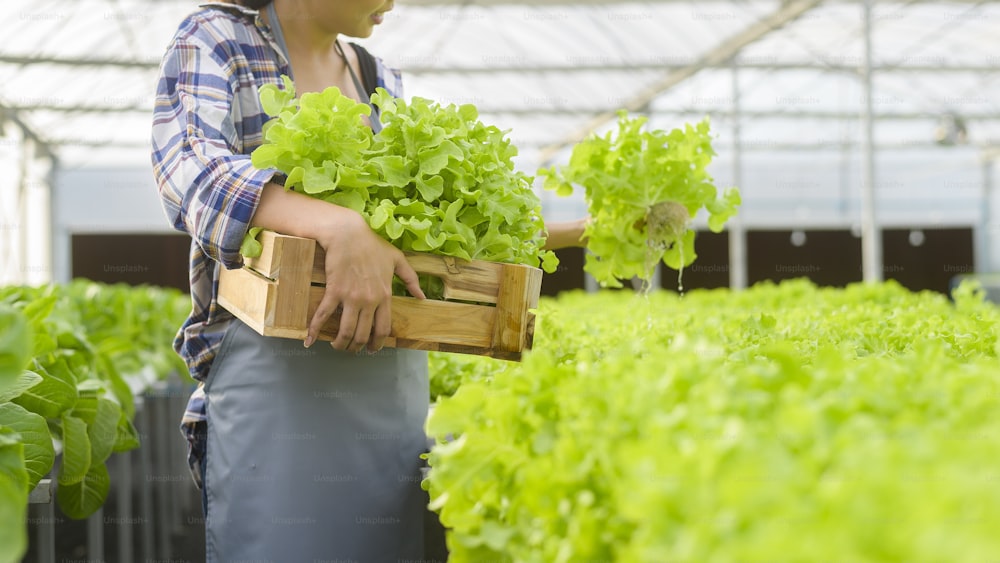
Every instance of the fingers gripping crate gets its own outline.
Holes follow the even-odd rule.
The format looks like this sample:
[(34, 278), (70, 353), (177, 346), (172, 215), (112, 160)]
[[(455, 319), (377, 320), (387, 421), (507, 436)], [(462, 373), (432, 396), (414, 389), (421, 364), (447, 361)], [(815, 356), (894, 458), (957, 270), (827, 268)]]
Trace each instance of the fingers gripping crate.
[[(420, 253), (406, 253), (406, 259), (417, 272), (440, 277), (444, 285), (444, 300), (421, 300), (409, 297), (392, 296), (391, 332), (384, 345), (391, 347), (474, 354), (519, 361), (522, 351), (531, 347), (534, 327), (534, 314), (529, 311), (537, 306), (541, 282), (541, 270), (528, 266), (481, 261), (471, 261)], [(309, 323), (325, 292), (325, 252), (314, 240), (264, 231), (258, 236), (263, 248), (260, 258), (246, 259), (243, 268), (220, 271), (218, 302), (261, 335), (305, 340)], [(339, 313), (335, 313), (324, 325), (319, 340), (334, 340), (339, 326)]]

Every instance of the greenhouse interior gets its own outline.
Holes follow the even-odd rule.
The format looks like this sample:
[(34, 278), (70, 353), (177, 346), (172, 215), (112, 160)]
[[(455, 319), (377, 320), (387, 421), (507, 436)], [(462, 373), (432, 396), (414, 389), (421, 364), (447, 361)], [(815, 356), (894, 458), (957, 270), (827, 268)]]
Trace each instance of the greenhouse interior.
[(381, 1), (10, 0), (0, 31), (0, 379), (0, 562), (386, 561), (519, 562), (992, 561), (1000, 547), (1000, 199), (995, 188), (1000, 142), (1000, 2), (965, 0), (624, 0), (417, 0)]

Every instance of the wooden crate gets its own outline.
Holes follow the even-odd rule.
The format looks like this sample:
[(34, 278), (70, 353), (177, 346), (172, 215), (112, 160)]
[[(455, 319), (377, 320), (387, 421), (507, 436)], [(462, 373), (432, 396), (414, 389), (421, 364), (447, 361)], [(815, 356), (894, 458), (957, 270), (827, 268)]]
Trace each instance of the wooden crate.
[[(528, 266), (479, 261), (471, 261), (420, 253), (406, 253), (407, 260), (417, 272), (440, 277), (444, 284), (444, 301), (393, 296), (391, 307), (392, 311), (391, 332), (384, 345), (391, 347), (475, 354), (519, 361), (522, 351), (531, 347), (535, 315), (528, 310), (537, 306), (541, 282), (541, 270)], [(221, 270), (218, 303), (262, 335), (305, 340), (309, 321), (323, 297), (325, 286), (325, 253), (314, 240), (263, 231), (258, 238), (264, 248), (260, 258), (246, 259), (243, 269)], [(339, 314), (334, 314), (318, 335), (320, 340), (334, 340), (339, 324)]]

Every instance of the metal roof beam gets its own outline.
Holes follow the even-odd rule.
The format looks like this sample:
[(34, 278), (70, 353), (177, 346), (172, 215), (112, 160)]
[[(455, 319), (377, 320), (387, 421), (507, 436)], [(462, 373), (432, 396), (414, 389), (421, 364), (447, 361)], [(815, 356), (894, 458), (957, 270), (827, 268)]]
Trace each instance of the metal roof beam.
[[(615, 111), (614, 108), (569, 109), (563, 108), (495, 108), (481, 107), (478, 112), (483, 115), (548, 116), (552, 115), (568, 117), (594, 115)], [(792, 120), (805, 119), (853, 120), (860, 118), (860, 110), (856, 112), (786, 111), (768, 111), (740, 110), (740, 118), (755, 119), (769, 119), (776, 118)], [(644, 111), (642, 115), (655, 116), (674, 116), (707, 115), (717, 118), (730, 118), (734, 113), (729, 109), (722, 110), (698, 108), (677, 108), (675, 109), (657, 109)], [(887, 112), (874, 114), (874, 119), (904, 121), (938, 119), (943, 115), (939, 112)], [(967, 122), (1000, 121), (1000, 111), (990, 113), (959, 113), (960, 117)]]
[[(479, 7), (516, 6), (550, 6), (583, 5), (593, 6), (606, 5), (634, 4), (637, 0), (397, 0), (401, 6), (428, 7), (460, 6)], [(877, 0), (875, 4), (923, 4), (927, 3), (940, 4), (976, 4), (983, 0)], [(646, 4), (692, 4), (691, 0), (642, 0)], [(855, 4), (858, 0), (827, 0), (826, 3), (835, 4)], [(710, 4), (729, 3), (722, 0), (714, 1), (710, 0), (698, 3)]]
[(0, 104), (0, 126), (4, 122), (9, 121), (18, 127), (26, 138), (31, 140), (36, 146), (41, 156), (48, 158), (56, 163), (58, 159), (56, 154), (52, 150), (50, 142), (44, 139), (31, 127), (20, 118), (17, 110)]
[[(748, 152), (779, 151), (813, 151), (850, 149), (860, 146), (858, 142), (837, 140), (801, 143), (789, 142), (759, 141), (749, 139), (741, 143), (741, 150)], [(984, 147), (984, 153), (995, 159), (1000, 157), (1000, 137), (966, 145), (943, 146), (932, 141), (922, 142), (914, 142), (882, 143), (877, 146), (877, 150), (925, 150), (929, 149), (952, 150), (965, 146), (971, 148), (978, 146)], [(100, 141), (80, 139), (53, 139), (45, 142), (50, 146), (89, 148), (149, 148), (149, 142), (127, 141)], [(520, 141), (517, 146), (522, 149), (545, 149), (545, 141)], [(716, 143), (712, 146), (717, 150), (731, 147), (731, 143)]]
[[(525, 73), (566, 73), (622, 71), (681, 71), (698, 62), (644, 62), (632, 63), (624, 61), (620, 63), (581, 65), (556, 65), (513, 67), (491, 67), (487, 66), (465, 67), (437, 67), (427, 66), (401, 67), (402, 71), (409, 75), (468, 74)], [(860, 65), (829, 63), (819, 60), (813, 62), (784, 63), (772, 62), (744, 63), (737, 61), (737, 67), (741, 70), (789, 71), (812, 71), (817, 70), (855, 74), (860, 73)], [(887, 64), (873, 67), (873, 71), (882, 73), (891, 72), (983, 73), (1000, 71), (1000, 64), (933, 66), (935, 65), (899, 65)], [(700, 69), (711, 69), (730, 70), (733, 66), (727, 61), (717, 63), (700, 65)]]
[[(801, 143), (790, 142), (786, 143), (756, 142), (751, 140), (744, 143), (740, 150), (747, 151), (811, 151), (857, 149), (861, 147), (861, 142), (828, 141)], [(959, 149), (963, 147), (973, 149), (980, 145), (988, 146), (997, 144), (998, 139), (989, 139), (980, 143), (961, 145), (942, 145), (932, 141), (922, 142), (888, 142), (875, 145), (876, 152), (887, 150), (899, 151), (914, 150), (925, 150), (932, 149), (946, 151)], [(712, 148), (724, 148), (732, 145), (724, 143)]]
[(46, 104), (28, 105), (6, 106), (9, 109), (20, 111), (47, 111), (65, 113), (143, 113), (152, 114), (152, 106), (138, 105), (123, 106), (109, 105), (89, 105), (85, 104), (77, 105), (56, 105)]
[[(779, 151), (808, 151), (841, 150), (859, 147), (859, 143), (852, 141), (825, 141), (804, 143), (763, 141), (749, 139), (741, 143), (741, 150), (748, 152)], [(50, 146), (88, 148), (149, 148), (149, 142), (129, 141), (101, 141), (77, 139), (53, 139), (45, 142)], [(877, 146), (877, 150), (925, 150), (930, 149), (953, 150), (964, 145), (945, 146), (929, 141), (923, 142), (883, 143)], [(977, 146), (985, 147), (984, 154), (994, 159), (1000, 159), (1000, 141), (1000, 137), (964, 146), (972, 147)], [(544, 149), (547, 144), (543, 141), (522, 141), (517, 144), (523, 151), (529, 149)], [(717, 150), (731, 147), (731, 143), (717, 143), (713, 146)]]
[(52, 145), (63, 147), (100, 148), (150, 148), (150, 143), (146, 141), (114, 140), (110, 140), (104, 141), (100, 140), (78, 139), (53, 139), (46, 142)]
[[(572, 117), (594, 115), (616, 111), (617, 108), (608, 107), (594, 108), (536, 107), (495, 107), (481, 106), (478, 111), (482, 115), (507, 115), (520, 116), (551, 115), (563, 117)], [(741, 110), (741, 117), (752, 119), (762, 119), (777, 118), (794, 120), (799, 119), (817, 119), (850, 120), (859, 118), (859, 112), (791, 111), (769, 110)], [(7, 106), (7, 109), (17, 111), (48, 111), (66, 113), (150, 113), (152, 108), (145, 106), (82, 105), (68, 106), (39, 105), (37, 106)], [(731, 109), (681, 107), (679, 108), (661, 108), (645, 111), (644, 114), (653, 116), (702, 115), (709, 114), (715, 117), (724, 118), (732, 117)], [(942, 113), (927, 111), (923, 112), (885, 112), (875, 114), (875, 118), (882, 120), (922, 120), (939, 118)], [(960, 113), (961, 118), (968, 122), (1000, 120), (1000, 111), (994, 112)]]
[(154, 70), (159, 68), (160, 63), (159, 58), (155, 61), (147, 60), (132, 60), (86, 57), (68, 57), (34, 56), (0, 54), (0, 64), (24, 65), (47, 64), (61, 66), (94, 67), (107, 67), (131, 69), (147, 69)]
[[(564, 73), (626, 71), (682, 71), (694, 65), (702, 69), (729, 69), (732, 65), (727, 61), (708, 62), (679, 59), (671, 61), (659, 57), (648, 61), (587, 64), (543, 65), (519, 67), (476, 66), (462, 67), (401, 66), (404, 72), (413, 75), (457, 74), (534, 73)], [(0, 64), (26, 65), (45, 64), (60, 66), (101, 67), (156, 70), (159, 66), (159, 61), (60, 57), (0, 55)], [(860, 65), (818, 61), (812, 62), (737, 62), (737, 66), (742, 70), (793, 71), (821, 70), (854, 74), (859, 73)], [(970, 65), (966, 64), (945, 66), (902, 64), (885, 64), (873, 68), (873, 72), (965, 72), (984, 73), (1000, 71), (1000, 64)]]
[[(740, 150), (744, 152), (764, 152), (768, 151), (785, 152), (840, 151), (860, 148), (860, 143), (852, 141), (827, 141), (800, 143), (790, 142), (784, 143), (768, 141), (755, 141), (751, 139), (741, 143)], [(956, 150), (961, 148), (992, 147), (1000, 146), (1000, 138), (994, 138), (973, 144), (944, 146), (930, 141), (918, 143), (912, 142), (882, 143), (875, 146), (876, 151), (891, 150), (889, 151), (927, 150), (932, 149), (945, 151)], [(546, 145), (541, 141), (517, 143), (524, 153), (526, 149), (543, 149)], [(722, 149), (732, 149), (733, 145), (729, 143), (713, 143), (713, 147), (718, 153)], [(996, 159), (1000, 157), (995, 154)]]
[[(745, 28), (731, 37), (724, 40), (706, 54), (696, 63), (671, 72), (653, 84), (641, 90), (625, 102), (625, 109), (632, 111), (640, 110), (661, 94), (694, 75), (707, 65), (718, 65), (729, 61), (745, 47), (764, 37), (771, 32), (795, 20), (820, 4), (823, 0), (794, 0), (783, 3), (779, 9)], [(560, 150), (585, 138), (591, 131), (616, 118), (615, 112), (605, 112), (588, 121), (585, 125), (560, 141), (543, 149), (540, 156), (542, 164), (547, 164)]]

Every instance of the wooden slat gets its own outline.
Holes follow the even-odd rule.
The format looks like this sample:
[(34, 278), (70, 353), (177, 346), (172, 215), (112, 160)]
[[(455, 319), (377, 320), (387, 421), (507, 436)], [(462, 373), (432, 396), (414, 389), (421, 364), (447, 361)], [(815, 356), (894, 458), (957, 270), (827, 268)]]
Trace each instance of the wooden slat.
[(540, 292), (541, 274), (537, 269), (525, 269), (506, 264), (502, 275), (497, 303), (497, 314), (495, 322), (492, 347), (508, 351), (520, 351), (525, 344), (525, 330), (527, 326), (529, 309), (537, 306), (537, 298)]
[(313, 240), (295, 237), (284, 237), (276, 242), (279, 246), (272, 261), (272, 270), (276, 275), (277, 287), (274, 293), (274, 306), (269, 308), (266, 324), (271, 327), (279, 328), (288, 327), (295, 328), (307, 326), (310, 315), (309, 302), (311, 287), (312, 266), (315, 250), (318, 246)]
[(245, 268), (230, 270), (223, 268), (220, 273), (218, 302), (223, 307), (260, 334), (265, 334), (265, 320), (269, 302), (272, 302), (271, 293), (276, 286), (273, 282)]
[(415, 253), (406, 253), (407, 260), (418, 273), (427, 274), (441, 278), (444, 284), (444, 299), (489, 303), (496, 303), (500, 285), (501, 274), (504, 270), (504, 264), (482, 261), (467, 261), (454, 258)]
[(389, 338), (386, 342), (386, 346), (390, 347), (434, 351), (477, 355), (512, 361), (520, 361), (522, 358), (522, 353), (505, 351), (493, 348), (443, 343), (430, 343)]
[(257, 239), (261, 244), (263, 248), (261, 256), (254, 258), (244, 258), (244, 266), (253, 270), (270, 279), (274, 279), (278, 278), (277, 269), (278, 262), (274, 259), (281, 254), (281, 240), (290, 238), (293, 239), (300, 237), (292, 237), (265, 230), (259, 233)]
[[(429, 300), (420, 300), (408, 297), (393, 296), (392, 301), (392, 327), (389, 335), (395, 338), (427, 343), (437, 342), (476, 347), (491, 347), (491, 335), (495, 314), (495, 308), (468, 304)], [(329, 320), (321, 332), (321, 338), (333, 340), (339, 327), (339, 314)], [(324, 288), (313, 286), (310, 305), (310, 315), (314, 311), (322, 298)]]
[[(409, 297), (393, 296), (392, 301), (392, 327), (387, 345), (393, 347), (399, 342), (407, 344), (406, 348), (436, 350), (435, 343), (486, 349), (490, 348), (496, 308), (491, 307), (431, 300), (421, 300)], [(303, 324), (301, 328), (269, 326), (262, 334), (304, 340), (307, 334), (308, 324)], [(331, 341), (335, 339), (340, 323), (340, 313), (334, 313), (324, 326), (319, 335), (320, 340)], [(310, 319), (322, 299), (324, 288), (313, 285), (311, 291), (309, 311)], [(459, 325), (462, 330), (456, 330)]]

